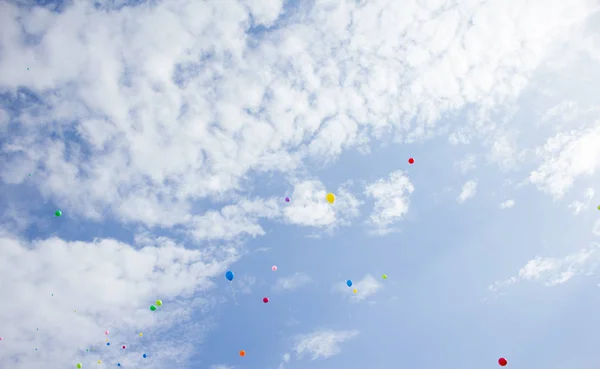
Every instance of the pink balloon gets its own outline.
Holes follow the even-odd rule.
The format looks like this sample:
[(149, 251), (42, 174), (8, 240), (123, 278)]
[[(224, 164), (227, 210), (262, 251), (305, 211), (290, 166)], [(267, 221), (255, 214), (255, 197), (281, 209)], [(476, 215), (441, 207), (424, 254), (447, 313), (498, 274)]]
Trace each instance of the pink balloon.
[(0, 337), (0, 341), (4, 340), (2, 339), (4, 338)]
[(273, 265), (275, 266), (272, 266), (272, 271), (277, 271), (277, 266)]
[(126, 346), (124, 345), (123, 344), (122, 349), (126, 349)]
[(268, 303), (269, 301), (268, 297), (264, 297), (263, 300), (264, 303)]
[(109, 330), (105, 330), (104, 334), (107, 335), (109, 334)]

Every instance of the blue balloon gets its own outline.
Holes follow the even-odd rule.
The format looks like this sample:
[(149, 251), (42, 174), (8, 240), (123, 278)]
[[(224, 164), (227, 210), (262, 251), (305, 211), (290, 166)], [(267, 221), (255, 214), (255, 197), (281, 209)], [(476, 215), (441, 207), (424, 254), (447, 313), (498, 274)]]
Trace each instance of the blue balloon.
[(122, 365), (120, 363), (116, 363), (118, 364), (116, 365), (120, 367)]
[(234, 277), (234, 273), (231, 271), (227, 271), (225, 275), (226, 279), (230, 281), (232, 281)]
[(143, 358), (147, 358), (147, 354), (145, 352), (143, 355)]
[(348, 287), (351, 287), (353, 283), (352, 282), (351, 280), (347, 280), (346, 284), (347, 284)]
[(108, 342), (105, 344), (108, 346), (110, 346), (110, 343)]

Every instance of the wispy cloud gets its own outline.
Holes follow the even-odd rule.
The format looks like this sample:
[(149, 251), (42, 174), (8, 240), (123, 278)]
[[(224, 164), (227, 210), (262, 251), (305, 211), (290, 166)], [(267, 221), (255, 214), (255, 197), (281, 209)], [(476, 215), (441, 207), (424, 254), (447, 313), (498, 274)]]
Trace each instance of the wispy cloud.
[(311, 360), (324, 359), (334, 356), (340, 353), (341, 349), (340, 345), (344, 342), (349, 340), (357, 336), (359, 332), (355, 330), (347, 331), (319, 330), (312, 333), (296, 337), (296, 343), (294, 349), (299, 359), (305, 356), (309, 356)]
[(460, 204), (464, 203), (467, 200), (475, 196), (477, 188), (477, 182), (473, 180), (468, 180), (462, 187), (461, 193), (459, 195), (456, 201)]
[(547, 286), (553, 286), (565, 283), (577, 275), (588, 275), (594, 273), (600, 263), (600, 244), (593, 244), (591, 247), (582, 249), (563, 258), (548, 258), (538, 257), (528, 262), (518, 273), (518, 275), (502, 281), (498, 281), (488, 287), (491, 292), (499, 292), (504, 290), (509, 287), (522, 281), (541, 281)]
[(275, 285), (273, 287), (274, 292), (290, 291), (296, 289), (305, 285), (311, 282), (313, 280), (309, 276), (303, 273), (296, 273), (293, 275), (288, 277), (278, 278)]
[(414, 191), (414, 187), (405, 173), (401, 170), (390, 173), (387, 178), (382, 178), (370, 184), (365, 187), (365, 195), (373, 199), (375, 202), (373, 211), (369, 217), (369, 224), (373, 226), (375, 234), (382, 235), (395, 231), (392, 225), (398, 221), (408, 212), (409, 206), (409, 196)]
[(515, 201), (511, 199), (510, 199), (501, 203), (499, 206), (502, 209), (506, 209), (511, 208), (515, 205)]

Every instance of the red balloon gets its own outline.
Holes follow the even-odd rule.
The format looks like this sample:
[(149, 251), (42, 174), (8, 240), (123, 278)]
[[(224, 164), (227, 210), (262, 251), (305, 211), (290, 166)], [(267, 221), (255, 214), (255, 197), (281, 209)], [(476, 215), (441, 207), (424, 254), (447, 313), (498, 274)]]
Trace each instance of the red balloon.
[(264, 297), (263, 300), (264, 303), (268, 303), (269, 301), (270, 300), (266, 297)]
[(504, 358), (500, 358), (498, 361), (499, 365), (502, 366), (506, 366), (507, 364), (507, 360)]
[(414, 159), (413, 158), (409, 158), (408, 160), (409, 164), (413, 164), (414, 163)]

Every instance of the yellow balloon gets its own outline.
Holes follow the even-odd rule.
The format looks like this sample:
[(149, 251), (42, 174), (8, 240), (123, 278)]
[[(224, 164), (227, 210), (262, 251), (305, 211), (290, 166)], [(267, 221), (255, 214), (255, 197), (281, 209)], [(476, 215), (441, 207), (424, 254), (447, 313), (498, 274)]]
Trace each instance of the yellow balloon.
[(326, 196), (326, 200), (331, 204), (333, 204), (335, 200), (335, 195), (332, 193), (328, 193)]
[(140, 332), (139, 335), (140, 337), (143, 336), (143, 333)]
[(353, 289), (353, 293), (355, 294), (359, 291), (356, 289), (357, 288)]
[(103, 362), (100, 360), (98, 360), (98, 364), (101, 364)]

